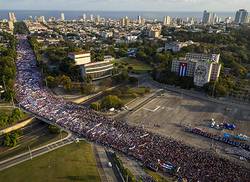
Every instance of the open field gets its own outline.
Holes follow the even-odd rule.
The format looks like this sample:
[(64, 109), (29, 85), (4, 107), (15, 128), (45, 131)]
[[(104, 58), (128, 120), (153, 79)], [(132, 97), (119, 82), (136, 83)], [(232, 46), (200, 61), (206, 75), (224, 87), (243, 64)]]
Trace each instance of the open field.
[[(67, 136), (67, 133), (63, 132), (61, 134), (51, 134), (48, 129), (48, 124), (45, 123), (41, 121), (35, 120), (30, 124), (26, 126), (22, 129), (22, 133), (23, 133), (19, 138), (19, 140), (16, 147), (10, 148), (0, 145), (0, 161), (28, 151), (29, 146), (31, 150), (47, 144), (65, 137)], [(3, 140), (3, 136), (0, 137), (1, 144)]]
[[(189, 145), (207, 150), (210, 150), (233, 160), (239, 161), (239, 157), (230, 156), (225, 153), (225, 149), (231, 146), (224, 144), (207, 139), (206, 138), (185, 132), (183, 126), (187, 126), (198, 127), (207, 131), (219, 134), (223, 134), (225, 132), (235, 134), (241, 133), (250, 136), (250, 114), (249, 110), (246, 110), (213, 103), (185, 96), (178, 95), (170, 92), (165, 92), (164, 95), (158, 97), (152, 100), (139, 109), (129, 114), (126, 119), (130, 124), (143, 126), (145, 129), (180, 140)], [(221, 131), (210, 128), (211, 118), (214, 118), (217, 123), (220, 123), (224, 121), (236, 124), (237, 127), (235, 131), (222, 130)], [(250, 167), (249, 163), (245, 162), (241, 162), (246, 164)]]
[(101, 182), (98, 172), (94, 155), (92, 149), (91, 145), (85, 142), (81, 142), (79, 143), (74, 143), (61, 148), (46, 154), (25, 162), (18, 165), (5, 170), (0, 172), (0, 181), (11, 182), (23, 181), (27, 182), (31, 181), (42, 182), (47, 181), (51, 182), (60, 181), (72, 181), (95, 182)]
[(152, 70), (152, 67), (149, 65), (145, 63), (144, 63), (141, 61), (131, 58), (123, 58), (113, 61), (119, 65), (123, 65), (126, 68), (131, 67), (133, 68), (132, 72), (137, 73), (144, 73)]

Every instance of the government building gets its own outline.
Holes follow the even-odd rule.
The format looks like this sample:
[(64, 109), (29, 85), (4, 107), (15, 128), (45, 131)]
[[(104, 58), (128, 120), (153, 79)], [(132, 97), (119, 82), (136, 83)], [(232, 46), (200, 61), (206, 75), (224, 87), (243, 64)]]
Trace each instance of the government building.
[(68, 57), (75, 61), (75, 65), (79, 66), (81, 70), (81, 75), (83, 78), (87, 76), (89, 76), (91, 77), (93, 81), (98, 80), (112, 76), (113, 70), (113, 65), (112, 60), (114, 59), (110, 56), (105, 56), (105, 57), (104, 61), (92, 62), (91, 61), (91, 53), (89, 52), (74, 52), (68, 54)]
[(221, 65), (219, 62), (220, 56), (220, 54), (203, 54), (191, 53), (187, 53), (185, 57), (186, 58), (174, 59), (172, 63), (171, 71), (179, 75), (177, 76), (185, 77), (183, 76), (193, 77), (194, 85), (201, 87), (210, 82), (211, 81), (216, 81), (220, 75)]

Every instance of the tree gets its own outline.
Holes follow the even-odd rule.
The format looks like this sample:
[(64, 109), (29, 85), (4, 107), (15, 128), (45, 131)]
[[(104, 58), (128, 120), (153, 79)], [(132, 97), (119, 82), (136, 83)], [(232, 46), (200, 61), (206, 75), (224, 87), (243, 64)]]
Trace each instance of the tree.
[(122, 107), (123, 105), (122, 101), (117, 96), (111, 95), (109, 95), (105, 97), (101, 100), (101, 107), (104, 108), (108, 109), (113, 108), (117, 108), (115, 109)]
[(57, 86), (57, 81), (53, 76), (49, 76), (45, 79), (47, 80), (47, 84), (49, 88), (53, 88)]
[(59, 129), (58, 127), (53, 125), (49, 125), (49, 127), (48, 128), (50, 133), (55, 134), (59, 134), (61, 130), (60, 131), (60, 127)]
[(63, 85), (64, 89), (67, 89), (65, 90), (70, 91), (72, 88), (72, 83), (71, 79), (67, 76), (66, 75), (62, 75), (59, 79), (59, 83)]
[(91, 102), (90, 108), (94, 110), (99, 111), (101, 108), (101, 104), (98, 102), (93, 102), (92, 104)]
[(94, 84), (88, 83), (87, 83), (83, 84), (83, 86), (81, 88), (81, 93), (84, 94), (90, 94), (94, 93), (95, 89), (95, 88)]

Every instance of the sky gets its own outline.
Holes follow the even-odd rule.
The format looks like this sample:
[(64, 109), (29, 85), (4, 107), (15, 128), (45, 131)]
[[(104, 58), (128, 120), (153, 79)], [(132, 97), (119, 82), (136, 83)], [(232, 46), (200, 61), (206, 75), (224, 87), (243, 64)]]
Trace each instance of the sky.
[(205, 10), (214, 11), (235, 11), (242, 8), (246, 9), (250, 11), (250, 0), (0, 0), (0, 9), (25, 10), (91, 10), (114, 11), (175, 11), (201, 11)]

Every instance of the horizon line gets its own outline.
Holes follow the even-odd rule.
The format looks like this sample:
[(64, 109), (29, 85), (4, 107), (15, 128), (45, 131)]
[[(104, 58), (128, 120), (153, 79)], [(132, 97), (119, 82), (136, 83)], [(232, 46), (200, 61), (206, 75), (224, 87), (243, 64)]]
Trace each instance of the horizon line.
[[(170, 10), (66, 10), (50, 9), (0, 9), (0, 11), (86, 11), (91, 12), (91, 11), (108, 12), (203, 12), (206, 10), (197, 11), (199, 10), (180, 10), (176, 11)], [(234, 10), (229, 11), (225, 11), (221, 10), (221, 11), (208, 10), (206, 11), (215, 12), (221, 12), (230, 13), (235, 12), (238, 10), (232, 11)]]

